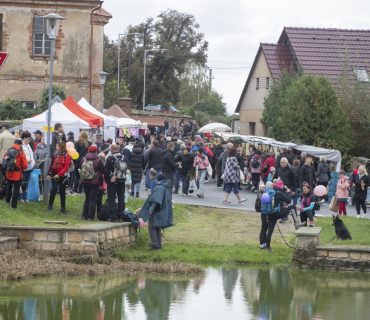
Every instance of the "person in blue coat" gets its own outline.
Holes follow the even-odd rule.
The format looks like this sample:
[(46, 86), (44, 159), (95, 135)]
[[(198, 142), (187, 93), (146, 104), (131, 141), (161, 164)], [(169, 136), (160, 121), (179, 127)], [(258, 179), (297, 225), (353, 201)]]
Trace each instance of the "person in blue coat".
[(151, 242), (152, 247), (149, 251), (159, 250), (162, 248), (161, 239), (161, 229), (167, 228), (173, 226), (173, 221), (172, 198), (170, 189), (171, 187), (171, 180), (166, 180), (165, 175), (161, 174), (156, 177), (157, 184), (153, 190), (152, 194), (148, 198), (141, 209), (139, 213), (144, 222), (149, 221), (149, 231)]

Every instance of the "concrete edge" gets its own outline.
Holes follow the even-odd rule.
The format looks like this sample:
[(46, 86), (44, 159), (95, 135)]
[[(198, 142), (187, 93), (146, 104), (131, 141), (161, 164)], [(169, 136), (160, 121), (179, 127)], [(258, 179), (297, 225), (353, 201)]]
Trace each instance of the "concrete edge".
[(13, 230), (30, 230), (51, 231), (67, 231), (88, 232), (96, 232), (103, 231), (115, 228), (116, 228), (133, 225), (129, 222), (124, 222), (120, 223), (109, 223), (109, 225), (106, 225), (95, 227), (92, 225), (88, 227), (75, 228), (67, 227), (61, 227), (27, 226), (0, 226), (0, 231)]
[(350, 252), (370, 252), (370, 247), (356, 247), (338, 246), (324, 246), (320, 245), (315, 247), (316, 250), (331, 251)]
[(298, 229), (293, 233), (293, 234), (297, 236), (315, 236), (319, 235), (321, 231), (324, 228), (320, 227), (302, 227)]

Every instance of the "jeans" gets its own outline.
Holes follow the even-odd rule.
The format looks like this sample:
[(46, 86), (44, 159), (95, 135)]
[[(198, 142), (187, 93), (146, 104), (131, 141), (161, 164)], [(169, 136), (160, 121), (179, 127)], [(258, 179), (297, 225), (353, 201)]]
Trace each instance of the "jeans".
[(102, 202), (104, 193), (104, 190), (103, 189), (99, 189), (97, 196), (97, 215), (99, 215), (101, 211), (102, 206)]
[(216, 167), (218, 168), (217, 175), (217, 187), (221, 187), (222, 185), (222, 180), (221, 178), (222, 174), (221, 170), (222, 171), (220, 167)]
[(27, 200), (27, 194), (28, 184), (30, 180), (31, 176), (31, 172), (23, 172), (23, 177), (21, 181), (21, 183), (22, 193), (20, 193), (18, 199), (21, 200)]
[(293, 200), (293, 205), (297, 205), (298, 197), (298, 188), (295, 189), (295, 195), (293, 195), (295, 196), (291, 195), (291, 199)]
[(357, 198), (356, 199), (356, 207), (357, 215), (360, 215), (361, 205), (365, 215), (367, 213), (366, 202), (365, 204), (366, 199), (361, 199), (361, 200)]
[(51, 179), (52, 187), (50, 191), (49, 204), (49, 205), (53, 205), (57, 191), (57, 190), (59, 186), (60, 198), (61, 204), (61, 208), (65, 208), (66, 198), (66, 194), (65, 194), (67, 178), (66, 176), (59, 177), (56, 181), (54, 178), (54, 176), (52, 176)]
[[(12, 200), (11, 202), (12, 208), (17, 208), (17, 204), (19, 193), (20, 188), (21, 184), (21, 180), (16, 181), (10, 180), (8, 180), (8, 182), (6, 192), (6, 202), (10, 204), (10, 200)], [(14, 185), (14, 190), (13, 188)]]
[(133, 183), (131, 185), (131, 191), (133, 194), (134, 190), (135, 184), (136, 186), (136, 192), (138, 193), (140, 190), (140, 183), (135, 183), (137, 184)]
[(99, 186), (98, 185), (86, 184), (82, 184), (85, 194), (85, 200), (83, 210), (83, 215), (81, 215), (85, 218), (91, 219), (95, 219), (95, 214), (97, 199), (97, 195), (99, 190)]
[(174, 182), (175, 192), (178, 192), (179, 188), (180, 178), (180, 173), (179, 169), (176, 169), (175, 174)]
[(230, 194), (232, 189), (234, 190), (234, 194), (236, 195), (240, 193), (239, 192), (238, 184), (234, 183), (225, 183), (225, 193), (226, 193)]
[[(289, 198), (291, 198), (291, 192), (288, 192), (284, 191), (284, 194)], [(282, 206), (288, 206), (291, 204), (289, 203), (282, 202)], [(285, 221), (289, 218), (286, 216), (280, 220)]]
[(161, 248), (162, 247), (161, 242), (161, 227), (154, 227), (153, 222), (153, 218), (152, 216), (149, 220), (149, 232), (151, 240), (152, 246)]
[(76, 162), (75, 167), (74, 173), (75, 179), (73, 190), (75, 192), (81, 192), (82, 188), (82, 185), (80, 183), (80, 175), (78, 171), (79, 168), (80, 170), (80, 162)]
[(67, 183), (70, 188), (72, 188), (74, 181), (75, 172), (74, 171), (69, 173), (68, 183)]
[(258, 173), (252, 173), (252, 183), (253, 187), (257, 190), (259, 189), (260, 175), (262, 174)]
[(205, 169), (202, 169), (198, 170), (199, 189), (199, 194), (202, 196), (204, 196), (204, 182), (207, 172), (207, 170)]
[(150, 181), (149, 173), (150, 169), (147, 168), (146, 170), (145, 183), (145, 188), (149, 189), (150, 183), (151, 179)]
[(305, 211), (301, 211), (300, 215), (301, 223), (306, 222), (307, 225), (307, 217), (311, 222), (313, 221), (314, 211), (312, 210), (309, 210)]
[(263, 175), (263, 181), (265, 185), (266, 185), (266, 184), (268, 180), (268, 175)]
[(183, 174), (182, 176), (181, 174), (182, 186), (182, 194), (188, 195), (189, 183), (190, 181), (188, 176), (186, 175), (188, 174)]
[(214, 180), (216, 176), (216, 163), (214, 162), (211, 163), (212, 171), (212, 179)]
[[(124, 196), (125, 188), (125, 179), (123, 182), (119, 183), (115, 183), (109, 182), (107, 187), (110, 216), (112, 222), (117, 222), (119, 216), (123, 216), (123, 215), (125, 208)], [(117, 196), (118, 200), (118, 211), (117, 209), (116, 198)]]

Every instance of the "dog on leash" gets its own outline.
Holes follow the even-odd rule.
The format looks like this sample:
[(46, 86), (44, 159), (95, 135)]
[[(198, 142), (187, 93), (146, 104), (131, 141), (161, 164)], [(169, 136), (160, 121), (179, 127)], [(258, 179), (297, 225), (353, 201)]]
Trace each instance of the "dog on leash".
[(352, 240), (351, 236), (347, 228), (343, 222), (339, 217), (339, 213), (337, 216), (333, 215), (333, 221), (332, 226), (335, 226), (336, 239), (340, 238), (342, 240)]

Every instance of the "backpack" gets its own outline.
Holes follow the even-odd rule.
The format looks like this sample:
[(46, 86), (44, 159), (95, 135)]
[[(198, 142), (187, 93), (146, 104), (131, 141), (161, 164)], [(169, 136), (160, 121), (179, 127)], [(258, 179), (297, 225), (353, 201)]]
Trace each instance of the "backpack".
[[(74, 162), (72, 161), (72, 157), (70, 160), (70, 164), (67, 172), (69, 173), (74, 172)], [(67, 154), (64, 154), (63, 161), (64, 164), (66, 157)]]
[(276, 207), (274, 206), (275, 196), (277, 192), (275, 190), (271, 189), (267, 189), (264, 193), (269, 195), (269, 200), (267, 203), (263, 202), (261, 204), (261, 212), (264, 214), (272, 214), (280, 211), (280, 204)]
[(255, 203), (255, 211), (257, 212), (261, 212), (261, 207), (262, 203), (261, 199), (261, 195), (257, 195), (257, 197)]
[(134, 225), (135, 229), (135, 233), (137, 234), (137, 230), (139, 226), (139, 219), (137, 215), (130, 210), (126, 209), (124, 212), (122, 219), (123, 221), (130, 222)]
[(15, 148), (11, 148), (7, 150), (6, 155), (4, 158), (2, 165), (2, 169), (6, 172), (20, 171), (20, 169), (16, 164), (16, 159), (22, 150), (22, 147), (20, 147), (17, 151)]
[(258, 160), (258, 158), (254, 158), (253, 160), (252, 158), (252, 167), (256, 169), (259, 168), (260, 164)]
[(121, 183), (125, 181), (126, 177), (127, 167), (127, 163), (124, 159), (117, 159), (117, 157), (113, 155), (113, 156), (116, 160), (115, 161), (114, 168), (115, 166), (114, 172), (114, 176), (116, 176), (115, 182)]
[(97, 218), (101, 221), (108, 221), (108, 220), (110, 217), (109, 203), (107, 199), (104, 204), (102, 206), (101, 211), (97, 214)]
[(83, 180), (90, 181), (94, 179), (97, 175), (97, 172), (95, 172), (93, 164), (94, 164), (94, 160), (88, 160), (85, 158), (84, 162), (81, 167), (81, 171), (80, 175)]

